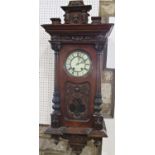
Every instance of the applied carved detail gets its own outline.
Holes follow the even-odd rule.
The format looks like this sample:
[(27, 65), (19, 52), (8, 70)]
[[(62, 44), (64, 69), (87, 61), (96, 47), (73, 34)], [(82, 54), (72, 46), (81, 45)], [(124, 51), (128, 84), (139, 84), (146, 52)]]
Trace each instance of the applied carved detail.
[(89, 34), (68, 35), (67, 36), (65, 35), (53, 35), (51, 38), (51, 42), (50, 40), (52, 47), (52, 49), (56, 51), (59, 51), (61, 47), (60, 41), (62, 43), (89, 43), (95, 44), (94, 45), (94, 46), (97, 51), (97, 53), (105, 52), (104, 51), (105, 49), (107, 44), (107, 40), (104, 36), (104, 34), (100, 34), (92, 33), (88, 35)]
[(67, 134), (63, 136), (64, 138), (69, 139), (69, 144), (73, 150), (76, 154), (77, 155), (81, 155), (79, 154), (83, 151), (82, 150), (87, 143), (88, 137), (85, 135), (79, 135)]
[(51, 48), (56, 52), (54, 53), (58, 53), (60, 51), (61, 47), (61, 43), (59, 42), (55, 42), (49, 41), (51, 45)]
[(59, 36), (57, 35), (53, 35), (51, 38), (52, 42), (57, 42), (57, 41), (61, 42), (65, 42), (70, 41), (68, 42), (75, 41), (95, 41), (94, 36), (94, 34), (90, 35), (82, 35), (84, 34), (79, 35), (75, 34), (77, 35), (66, 35), (68, 36), (64, 35)]
[(83, 120), (88, 119), (89, 100), (90, 90), (90, 86), (88, 82), (77, 84), (69, 82), (66, 82), (65, 87), (65, 106), (67, 113), (67, 115), (66, 113), (68, 119), (72, 119), (81, 120), (81, 119)]
[(104, 128), (106, 130), (103, 118), (103, 116), (99, 115), (94, 115), (94, 128), (97, 130), (102, 130)]
[(65, 16), (65, 24), (87, 24), (88, 22), (88, 17), (89, 15), (85, 12), (81, 13), (81, 12), (77, 13), (66, 13)]
[(95, 47), (98, 53), (104, 52), (107, 42), (107, 40), (104, 35), (98, 35), (96, 38), (96, 40)]
[(91, 6), (89, 5), (84, 5), (83, 1), (70, 1), (68, 6), (67, 7), (63, 6), (62, 8), (65, 12), (65, 16), (64, 14), (65, 19), (63, 20), (65, 20), (65, 24), (87, 24), (88, 22), (88, 18), (89, 14), (87, 12), (91, 10)]

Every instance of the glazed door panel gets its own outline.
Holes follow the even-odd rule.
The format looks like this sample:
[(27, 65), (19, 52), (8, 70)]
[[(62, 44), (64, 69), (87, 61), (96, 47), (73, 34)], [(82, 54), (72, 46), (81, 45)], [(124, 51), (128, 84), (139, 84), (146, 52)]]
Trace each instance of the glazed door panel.
[[(91, 125), (91, 114), (93, 113), (94, 105), (94, 100), (96, 89), (96, 53), (94, 50), (93, 46), (89, 45), (64, 45), (59, 54), (59, 66), (63, 66), (62, 68), (58, 67), (59, 69), (58, 73), (59, 75), (59, 83), (61, 103), (61, 111), (64, 117), (62, 119), (63, 124), (67, 126), (74, 126), (80, 126)], [(80, 77), (76, 77), (69, 74), (68, 73), (66, 68), (65, 65), (66, 60), (69, 55), (77, 49), (81, 51), (86, 53), (90, 58), (91, 62), (91, 67), (89, 71), (86, 75)]]

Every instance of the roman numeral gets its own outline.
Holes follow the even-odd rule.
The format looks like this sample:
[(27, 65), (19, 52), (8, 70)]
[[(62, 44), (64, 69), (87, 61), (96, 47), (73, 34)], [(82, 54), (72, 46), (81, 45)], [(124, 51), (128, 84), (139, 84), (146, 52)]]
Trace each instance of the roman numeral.
[(87, 71), (89, 70), (87, 68), (83, 68)]

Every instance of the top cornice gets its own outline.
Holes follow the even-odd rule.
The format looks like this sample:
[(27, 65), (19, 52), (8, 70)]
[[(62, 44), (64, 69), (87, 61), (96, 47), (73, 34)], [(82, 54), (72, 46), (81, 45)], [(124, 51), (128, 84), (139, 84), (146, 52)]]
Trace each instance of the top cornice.
[(59, 24), (55, 25), (51, 24), (45, 24), (41, 26), (47, 31), (45, 32), (47, 32), (52, 35), (53, 34), (71, 33), (82, 33), (80, 32), (87, 33), (91, 32), (94, 33), (102, 33), (107, 34), (106, 37), (110, 34), (114, 25), (115, 24), (85, 24), (77, 25), (63, 24)]

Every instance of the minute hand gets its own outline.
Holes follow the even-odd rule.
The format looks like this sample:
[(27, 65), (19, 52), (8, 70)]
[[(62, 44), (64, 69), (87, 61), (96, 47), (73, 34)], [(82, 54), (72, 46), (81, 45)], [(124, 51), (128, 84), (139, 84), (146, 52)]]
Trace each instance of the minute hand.
[(78, 63), (79, 64), (83, 64), (84, 62), (84, 60)]

